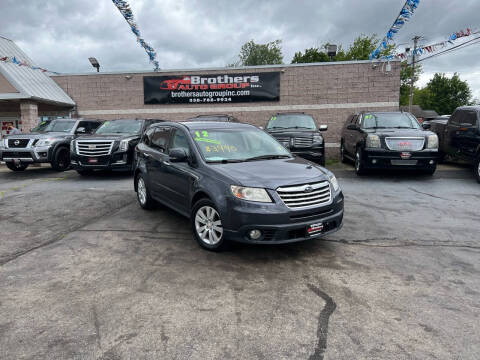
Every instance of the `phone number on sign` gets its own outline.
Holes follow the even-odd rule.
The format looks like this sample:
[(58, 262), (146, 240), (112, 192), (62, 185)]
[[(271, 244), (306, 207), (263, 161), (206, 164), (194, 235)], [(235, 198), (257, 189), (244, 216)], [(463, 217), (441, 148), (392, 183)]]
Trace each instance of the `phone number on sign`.
[(231, 102), (233, 98), (229, 97), (227, 98), (212, 98), (194, 99), (189, 99), (189, 102), (192, 103), (203, 103), (222, 102)]

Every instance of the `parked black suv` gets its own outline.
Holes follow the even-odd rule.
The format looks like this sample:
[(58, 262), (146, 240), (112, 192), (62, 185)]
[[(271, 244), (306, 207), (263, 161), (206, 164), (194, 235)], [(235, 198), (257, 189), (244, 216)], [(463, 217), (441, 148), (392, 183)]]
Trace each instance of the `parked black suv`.
[(202, 247), (211, 250), (218, 250), (224, 247), (227, 240), (265, 244), (295, 242), (318, 237), (337, 230), (342, 226), (343, 210), (343, 195), (334, 174), (324, 168), (293, 156), (272, 137), (252, 125), (220, 122), (191, 122), (177, 123), (169, 122), (152, 125), (136, 148), (136, 164), (134, 176), (134, 186), (140, 206), (146, 209), (151, 208), (157, 201), (190, 218), (195, 238)]
[(97, 129), (102, 122), (98, 120), (76, 119), (57, 119), (57, 120), (41, 122), (31, 133), (6, 136), (0, 144), (0, 160), (5, 161), (8, 168), (14, 171), (23, 171), (32, 163), (50, 163), (53, 169), (60, 171), (68, 170), (70, 166), (70, 155), (69, 148), (72, 140), (77, 136), (91, 133)]
[(373, 168), (401, 168), (420, 169), (432, 175), (436, 169), (438, 150), (438, 137), (433, 132), (424, 130), (412, 114), (405, 112), (363, 112), (349, 116), (343, 127), (341, 135), (340, 154), (343, 163), (348, 159), (354, 160), (356, 173), (360, 175)]
[(71, 165), (81, 175), (89, 175), (95, 170), (107, 170), (132, 171), (134, 164), (133, 158), (134, 154), (134, 149), (146, 129), (153, 123), (164, 121), (155, 119), (122, 119), (118, 120), (104, 121), (93, 135), (80, 137), (72, 141), (70, 149)]
[(474, 165), (474, 170), (477, 181), (480, 183), (480, 106), (464, 106), (456, 109), (450, 118), (446, 119), (438, 119), (430, 121), (430, 129), (437, 134), (439, 138), (439, 147), (440, 153), (439, 158), (442, 160), (446, 155), (456, 160), (465, 161)]
[(314, 118), (310, 115), (302, 113), (278, 113), (271, 117), (266, 126), (265, 130), (277, 139), (277, 140), (294, 154), (318, 163), (323, 166), (325, 165), (325, 149), (324, 140), (321, 131), (327, 131), (328, 125), (321, 125), (317, 129)]
[(230, 122), (239, 122), (239, 120), (235, 117), (231, 115), (219, 114), (214, 114), (210, 115), (199, 115), (195, 117), (187, 119), (187, 121), (211, 121)]

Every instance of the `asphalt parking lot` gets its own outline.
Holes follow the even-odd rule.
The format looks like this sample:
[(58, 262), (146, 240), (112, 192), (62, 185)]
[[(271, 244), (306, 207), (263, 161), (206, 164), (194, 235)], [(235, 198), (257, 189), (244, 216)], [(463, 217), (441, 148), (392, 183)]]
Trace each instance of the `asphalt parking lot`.
[(16, 174), (0, 166), (0, 359), (445, 359), (478, 359), (480, 352), (480, 234), (479, 215), (480, 187), (465, 168), (440, 170), (433, 176), (379, 173), (359, 178), (347, 167), (335, 169), (346, 198), (344, 229), (322, 240), (278, 246), (235, 245), (225, 253), (212, 253), (200, 249), (192, 238), (187, 220), (163, 208), (148, 213), (137, 206), (131, 176), (106, 173), (82, 179), (76, 172), (57, 173), (44, 166)]

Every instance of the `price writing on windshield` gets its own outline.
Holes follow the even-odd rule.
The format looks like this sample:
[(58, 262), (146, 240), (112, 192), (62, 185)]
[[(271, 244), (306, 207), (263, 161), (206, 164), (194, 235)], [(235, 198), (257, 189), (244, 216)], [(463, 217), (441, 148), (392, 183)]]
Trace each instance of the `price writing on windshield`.
[(210, 153), (213, 152), (224, 152), (222, 153), (229, 152), (237, 152), (238, 150), (235, 146), (231, 145), (220, 145), (214, 146), (216, 145), (210, 145), (212, 146), (207, 145), (205, 148), (206, 152)]

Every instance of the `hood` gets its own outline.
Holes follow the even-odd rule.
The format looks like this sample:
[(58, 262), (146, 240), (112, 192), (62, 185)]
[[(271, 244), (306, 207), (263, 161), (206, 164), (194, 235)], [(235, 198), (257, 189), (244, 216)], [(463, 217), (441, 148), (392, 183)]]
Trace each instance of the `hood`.
[(264, 160), (238, 163), (218, 164), (211, 164), (212, 169), (219, 171), (225, 176), (232, 179), (236, 184), (244, 186), (276, 189), (277, 187), (315, 182), (327, 180), (326, 171), (320, 170), (321, 168), (298, 157), (293, 159), (284, 159)]
[(50, 132), (46, 133), (32, 133), (22, 134), (12, 135), (8, 135), (3, 138), (7, 139), (37, 139), (58, 138), (65, 138), (71, 136), (71, 134), (70, 133), (60, 132)]
[(276, 136), (283, 137), (288, 136), (292, 137), (310, 135), (308, 134), (315, 133), (319, 133), (319, 131), (314, 129), (304, 129), (286, 128), (288, 129), (283, 129), (267, 130), (268, 133), (274, 137), (278, 137)]
[(82, 135), (76, 139), (79, 140), (119, 140), (117, 141), (124, 140), (131, 140), (140, 138), (140, 134), (126, 134), (122, 133), (124, 134), (102, 134)]
[(433, 135), (434, 133), (430, 131), (422, 129), (365, 129), (365, 132), (369, 134), (375, 134), (381, 137), (426, 137), (429, 135)]

